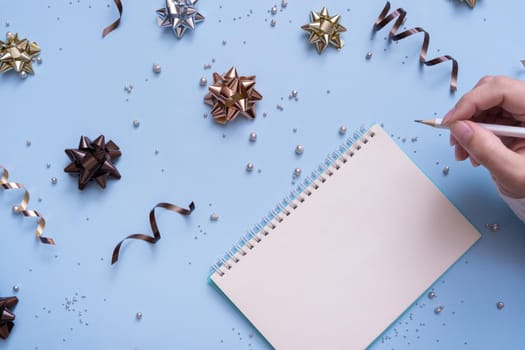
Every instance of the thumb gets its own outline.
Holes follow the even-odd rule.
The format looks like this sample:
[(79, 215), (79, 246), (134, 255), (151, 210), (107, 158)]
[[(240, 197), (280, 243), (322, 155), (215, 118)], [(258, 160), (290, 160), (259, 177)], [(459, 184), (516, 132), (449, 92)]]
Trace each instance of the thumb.
[(516, 172), (516, 165), (524, 162), (516, 153), (507, 148), (499, 138), (490, 131), (470, 121), (458, 121), (450, 124), (450, 131), (457, 141), (469, 154), (469, 156), (485, 167), (491, 172), (493, 176), (504, 182), (515, 180)]

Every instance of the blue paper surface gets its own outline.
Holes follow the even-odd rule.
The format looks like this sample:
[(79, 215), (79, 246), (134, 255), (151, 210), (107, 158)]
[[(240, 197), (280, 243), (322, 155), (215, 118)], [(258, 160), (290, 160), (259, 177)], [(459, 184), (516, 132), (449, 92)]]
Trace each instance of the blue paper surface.
[[(208, 281), (210, 265), (296, 186), (292, 173), (297, 166), (307, 175), (358, 128), (380, 122), (409, 156), (482, 233), (482, 239), (432, 287), (438, 297), (430, 299), (423, 295), (371, 348), (378, 349), (516, 349), (521, 347), (525, 282), (525, 227), (501, 201), (486, 170), (455, 162), (448, 143), (448, 132), (417, 125), (412, 120), (441, 116), (485, 74), (502, 74), (521, 79), (525, 71), (519, 62), (525, 55), (522, 45), (524, 2), (480, 0), (474, 9), (458, 1), (393, 1), (392, 8), (403, 7), (408, 12), (405, 27), (421, 26), (431, 33), (429, 57), (450, 53), (460, 64), (457, 93), (449, 92), (450, 64), (422, 68), (418, 59), (422, 37), (413, 36), (397, 43), (386, 40), (390, 25), (373, 35), (372, 24), (384, 5), (384, 1), (319, 2), (289, 1), (285, 9), (276, 1), (199, 1), (196, 6), (206, 19), (178, 40), (171, 31), (157, 27), (155, 11), (164, 5), (164, 1), (125, 1), (121, 26), (102, 40), (102, 29), (119, 17), (113, 1), (0, 1), (0, 27), (40, 44), (43, 64), (34, 64), (35, 74), (22, 81), (12, 72), (0, 75), (0, 163), (10, 170), (10, 180), (25, 184), (32, 196), (29, 208), (40, 211), (47, 221), (45, 235), (55, 238), (57, 246), (39, 245), (34, 238), (35, 220), (13, 215), (11, 208), (23, 194), (16, 191), (0, 191), (0, 296), (18, 295), (15, 327), (7, 341), (0, 341), (0, 349), (269, 349), (269, 345)], [(252, 122), (241, 117), (224, 127), (215, 123), (202, 99), (208, 90), (198, 84), (202, 76), (212, 83), (212, 72), (224, 73), (234, 65), (241, 75), (257, 75), (256, 89), (265, 97), (257, 105), (258, 116)], [(93, 138), (103, 134), (120, 146), (123, 155), (116, 163), (123, 179), (109, 181), (105, 191), (92, 184), (84, 191), (77, 190), (77, 178), (62, 171), (69, 162), (63, 149), (77, 147), (81, 134)], [(319, 11), (326, 5), (331, 15), (340, 14), (345, 46), (339, 51), (330, 46), (320, 56), (299, 26), (308, 23), (310, 10)], [(157, 202), (170, 202), (183, 206), (194, 200), (197, 208), (188, 218), (163, 210), (156, 211), (162, 238), (155, 246), (134, 240), (124, 244), (119, 263), (110, 267), (112, 249), (119, 240), (131, 233), (151, 234), (147, 214)], [(484, 225), (497, 222), (501, 229), (494, 234)], [(297, 156), (294, 151), (297, 144), (304, 145), (304, 154)], [(162, 66), (160, 75), (151, 71), (154, 62)], [(247, 162), (255, 163), (254, 172), (245, 172)], [(249, 142), (249, 132), (257, 132), (257, 142)], [(345, 136), (338, 134), (341, 124), (349, 129)], [(288, 98), (294, 88), (298, 93), (298, 100)], [(445, 306), (439, 316), (433, 312), (437, 306)], [(498, 301), (506, 303), (502, 311), (495, 308)], [(218, 213), (219, 221), (209, 221), (212, 213)], [(131, 83), (134, 87), (130, 94), (123, 89)], [(271, 15), (271, 6), (277, 5), (278, 13)], [(451, 167), (445, 177), (443, 167)], [(142, 311), (141, 321), (134, 316)]]

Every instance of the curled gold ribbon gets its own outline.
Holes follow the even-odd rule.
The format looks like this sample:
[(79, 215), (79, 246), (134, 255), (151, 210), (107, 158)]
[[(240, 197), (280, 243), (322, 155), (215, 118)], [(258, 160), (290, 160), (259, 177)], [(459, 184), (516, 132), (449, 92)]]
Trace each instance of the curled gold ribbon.
[(111, 265), (115, 264), (118, 260), (121, 246), (125, 240), (130, 239), (135, 239), (142, 240), (150, 244), (154, 244), (161, 239), (161, 237), (156, 220), (155, 213), (155, 208), (163, 208), (177, 213), (181, 215), (187, 216), (191, 214), (195, 208), (194, 202), (189, 203), (189, 209), (186, 209), (173, 204), (167, 203), (159, 203), (150, 210), (149, 217), (150, 225), (154, 236), (150, 236), (143, 234), (133, 234), (129, 235), (120, 241), (115, 247), (113, 251)]
[(0, 170), (2, 171), (2, 175), (0, 179), (0, 186), (5, 190), (15, 189), (19, 189), (24, 191), (24, 195), (22, 201), (17, 205), (12, 208), (15, 213), (20, 213), (27, 217), (38, 217), (37, 228), (35, 234), (40, 241), (40, 242), (44, 244), (55, 245), (54, 239), (42, 236), (46, 223), (45, 220), (37, 211), (28, 209), (27, 207), (30, 200), (30, 195), (26, 188), (22, 184), (8, 181), (9, 174), (7, 169), (0, 165)]
[(427, 66), (433, 66), (448, 61), (452, 61), (452, 68), (450, 86), (450, 91), (457, 91), (458, 62), (450, 55), (445, 55), (428, 60), (427, 59), (427, 55), (430, 39), (430, 34), (421, 27), (415, 27), (404, 31), (400, 33), (397, 33), (400, 27), (403, 23), (406, 17), (406, 12), (403, 8), (399, 8), (389, 14), (390, 8), (390, 2), (388, 1), (374, 24), (374, 30), (376, 31), (380, 30), (390, 22), (396, 19), (389, 33), (389, 39), (396, 41), (401, 40), (419, 32), (424, 34), (424, 38), (419, 58), (421, 63)]
[(119, 14), (119, 18), (114, 22), (105, 28), (104, 28), (102, 36), (103, 38), (118, 27), (120, 23), (121, 17), (122, 19), (123, 8), (122, 4), (120, 0), (114, 0), (114, 2), (117, 7)]

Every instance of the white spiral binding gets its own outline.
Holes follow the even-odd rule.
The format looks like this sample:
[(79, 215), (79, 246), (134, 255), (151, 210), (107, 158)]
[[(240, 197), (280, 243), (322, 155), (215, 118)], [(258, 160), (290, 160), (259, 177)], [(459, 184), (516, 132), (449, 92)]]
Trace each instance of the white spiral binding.
[(358, 152), (367, 144), (369, 140), (375, 136), (373, 131), (362, 128), (357, 132), (335, 151), (327, 156), (326, 160), (319, 165), (312, 173), (287, 196), (258, 223), (242, 237), (210, 268), (221, 277), (254, 248), (260, 242), (267, 236), (284, 220), (317, 190), (336, 172)]

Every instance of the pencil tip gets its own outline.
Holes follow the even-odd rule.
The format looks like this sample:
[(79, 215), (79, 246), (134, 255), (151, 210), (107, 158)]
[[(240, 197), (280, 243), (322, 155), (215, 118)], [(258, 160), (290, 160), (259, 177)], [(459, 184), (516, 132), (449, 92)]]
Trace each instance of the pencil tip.
[(414, 122), (423, 123), (423, 120), (414, 120)]

